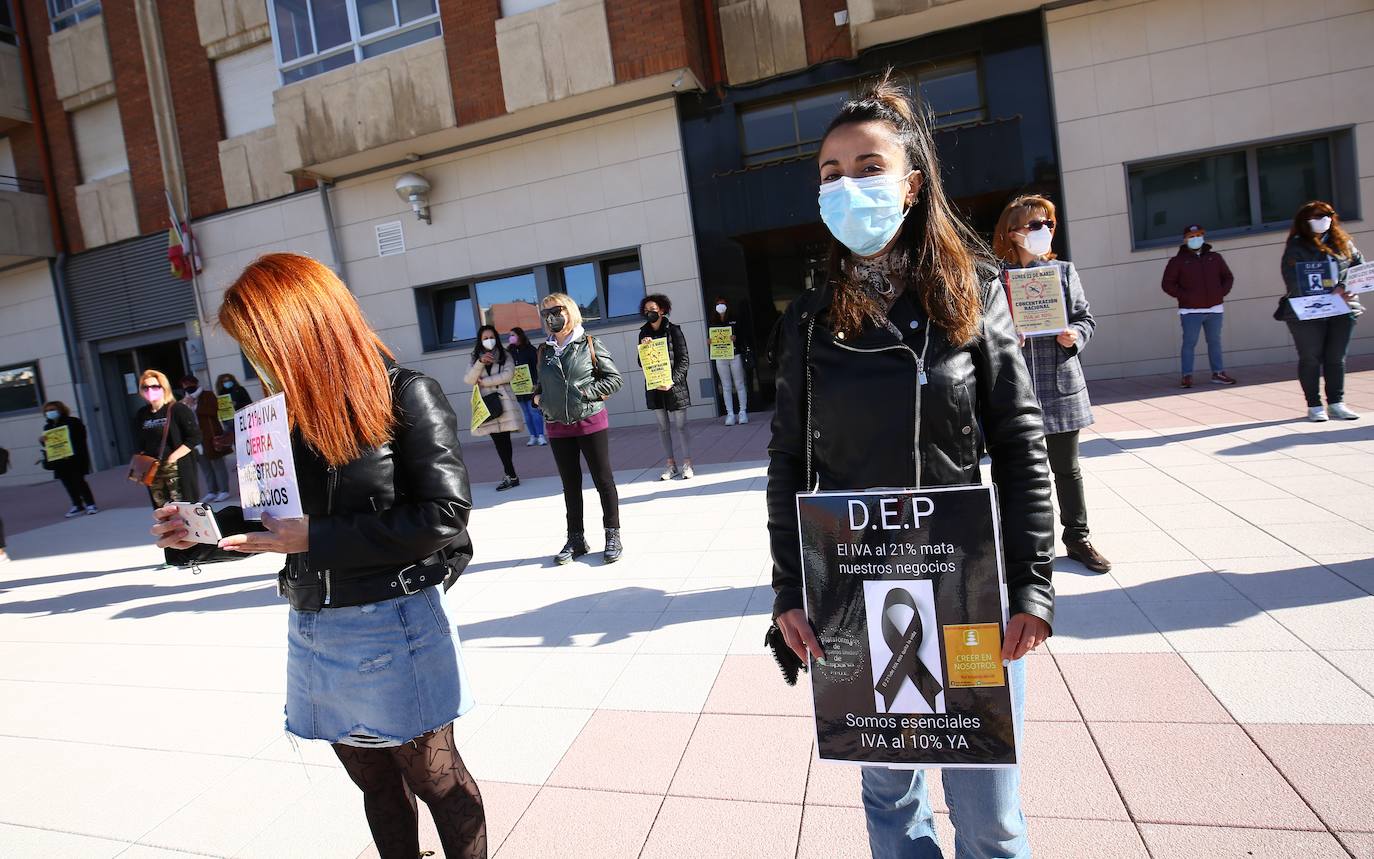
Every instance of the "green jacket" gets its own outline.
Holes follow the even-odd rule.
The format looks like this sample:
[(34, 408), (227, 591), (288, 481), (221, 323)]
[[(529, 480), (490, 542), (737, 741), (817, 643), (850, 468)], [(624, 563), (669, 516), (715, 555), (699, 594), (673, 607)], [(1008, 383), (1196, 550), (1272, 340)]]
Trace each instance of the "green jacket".
[(534, 391), (539, 397), (539, 407), (546, 420), (564, 424), (573, 424), (593, 416), (605, 407), (605, 401), (622, 386), (622, 378), (605, 347), (589, 335), (583, 334), (568, 344), (560, 355), (547, 343), (538, 348), (538, 384)]

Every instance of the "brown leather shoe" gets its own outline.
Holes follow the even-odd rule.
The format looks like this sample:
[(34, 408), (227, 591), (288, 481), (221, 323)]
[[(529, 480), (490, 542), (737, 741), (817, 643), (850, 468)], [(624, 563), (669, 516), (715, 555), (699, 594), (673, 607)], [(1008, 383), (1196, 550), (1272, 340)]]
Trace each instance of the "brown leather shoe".
[(1099, 551), (1094, 548), (1090, 542), (1086, 541), (1066, 543), (1067, 556), (1071, 559), (1078, 561), (1091, 571), (1098, 574), (1105, 574), (1111, 570), (1111, 564)]

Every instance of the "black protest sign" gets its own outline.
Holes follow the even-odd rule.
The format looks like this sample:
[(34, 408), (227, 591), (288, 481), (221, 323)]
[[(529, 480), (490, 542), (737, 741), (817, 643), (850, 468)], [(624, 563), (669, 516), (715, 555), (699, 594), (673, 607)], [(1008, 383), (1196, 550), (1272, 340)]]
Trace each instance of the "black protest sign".
[(1008, 611), (994, 493), (990, 486), (967, 486), (935, 489), (805, 493), (797, 497), (807, 612), (826, 657), (812, 662), (810, 670), (820, 759), (892, 767), (997, 767), (1017, 764), (1017, 747), (1007, 675), (1000, 654)]

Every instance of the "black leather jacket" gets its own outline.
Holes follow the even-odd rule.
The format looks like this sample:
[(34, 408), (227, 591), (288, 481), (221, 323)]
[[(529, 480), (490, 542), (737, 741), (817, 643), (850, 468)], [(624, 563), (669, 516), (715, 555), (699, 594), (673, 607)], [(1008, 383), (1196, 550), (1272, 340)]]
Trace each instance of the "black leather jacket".
[[(341, 583), (372, 577), (392, 577), (402, 568), (443, 551), (454, 570), (461, 571), (473, 554), (467, 526), (472, 504), (468, 475), (460, 450), (457, 418), (439, 383), (418, 372), (389, 365), (396, 424), (392, 440), (339, 467), (331, 467), (297, 434), (293, 434), (293, 452), (303, 513), (309, 516), (309, 552), (287, 556), (286, 576), (294, 581), (319, 582), (327, 594)], [(230, 507), (215, 513), (223, 534), (263, 530), (257, 522), (244, 522), (240, 508)], [(242, 558), (242, 554), (224, 552), (208, 545), (176, 553), (176, 563)]]
[[(538, 348), (538, 382), (534, 391), (539, 395), (539, 407), (546, 420), (564, 424), (573, 424), (593, 416), (605, 407), (605, 400), (621, 388), (622, 378), (603, 343), (584, 333), (565, 347), (561, 356), (547, 342)], [(594, 348), (595, 362), (591, 356)]]
[[(1041, 413), (1018, 344), (1004, 294), (994, 278), (983, 286), (984, 315), (979, 335), (971, 344), (953, 347), (938, 328), (929, 328), (918, 302), (902, 296), (889, 316), (906, 337), (900, 341), (888, 331), (869, 325), (859, 338), (837, 339), (826, 318), (831, 286), (800, 296), (783, 315), (778, 332), (777, 397), (769, 453), (767, 504), (773, 562), (774, 615), (804, 606), (795, 495), (807, 489), (809, 470), (823, 490), (954, 485), (980, 483), (979, 461), (983, 452), (990, 453), (999, 506), (1011, 614), (1025, 612), (1053, 624), (1053, 526), (1050, 482)], [(918, 361), (923, 349), (927, 385), (918, 385)], [(808, 397), (807, 354), (811, 373)]]

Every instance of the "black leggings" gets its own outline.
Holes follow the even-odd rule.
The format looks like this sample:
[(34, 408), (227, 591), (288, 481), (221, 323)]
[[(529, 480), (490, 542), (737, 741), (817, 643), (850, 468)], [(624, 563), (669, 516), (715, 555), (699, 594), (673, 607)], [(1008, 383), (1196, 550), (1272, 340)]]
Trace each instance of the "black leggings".
[(517, 477), (513, 459), (513, 450), (511, 438), (511, 432), (496, 432), (491, 436), (505, 471), (505, 475), (512, 478)]
[(1298, 376), (1308, 407), (1322, 406), (1320, 383), (1324, 375), (1326, 386), (1327, 403), (1343, 403), (1346, 360), (1346, 354), (1355, 323), (1348, 315), (1322, 319), (1289, 321), (1288, 325), (1298, 353)]
[(457, 752), (451, 724), (397, 747), (365, 748), (334, 744), (333, 748), (351, 779), (363, 791), (365, 812), (380, 859), (416, 859), (420, 854), (415, 797), (424, 800), (431, 812), (445, 855), (451, 859), (484, 859), (487, 855), (487, 836), (483, 802), (478, 786)]
[(91, 490), (84, 475), (74, 473), (72, 474), (60, 474), (59, 478), (69, 496), (73, 506), (84, 508), (90, 506), (95, 506), (95, 501)]
[(567, 526), (569, 533), (584, 533), (582, 483), (579, 453), (585, 459), (594, 484), (600, 496), (603, 513), (603, 527), (608, 528), (619, 528), (618, 495), (611, 468), (608, 443), (608, 431), (604, 430), (588, 435), (573, 437), (551, 437), (549, 441), (562, 484), (567, 514)]
[(1063, 538), (1065, 543), (1086, 541), (1089, 537), (1085, 495), (1079, 461), (1079, 431), (1046, 434), (1048, 458), (1053, 475), (1053, 482), (1059, 504)]

